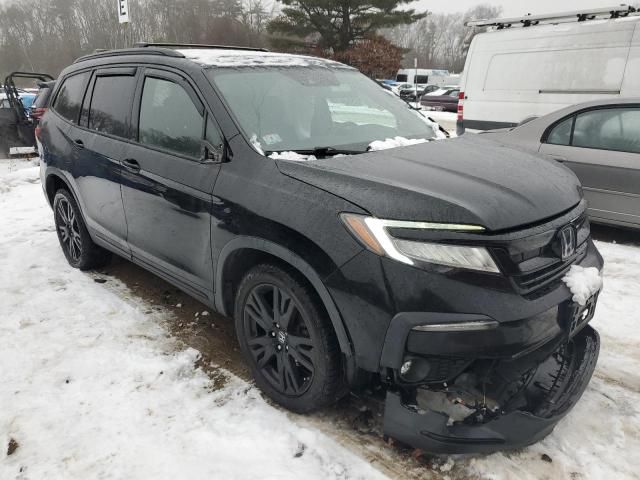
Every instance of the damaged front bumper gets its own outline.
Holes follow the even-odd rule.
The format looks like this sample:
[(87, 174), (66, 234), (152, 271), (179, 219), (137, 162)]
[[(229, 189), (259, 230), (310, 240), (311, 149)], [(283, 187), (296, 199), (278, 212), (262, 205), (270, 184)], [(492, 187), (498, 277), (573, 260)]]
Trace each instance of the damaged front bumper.
[(503, 360), (490, 360), (475, 362), (451, 384), (432, 385), (427, 388), (441, 396), (451, 405), (463, 407), (465, 413), (457, 418), (448, 412), (420, 404), (420, 387), (397, 387), (387, 392), (384, 422), (385, 435), (430, 453), (439, 454), (488, 453), (497, 451), (524, 447), (545, 438), (578, 401), (591, 379), (599, 353), (599, 334), (587, 324), (571, 338), (561, 338), (521, 357)]

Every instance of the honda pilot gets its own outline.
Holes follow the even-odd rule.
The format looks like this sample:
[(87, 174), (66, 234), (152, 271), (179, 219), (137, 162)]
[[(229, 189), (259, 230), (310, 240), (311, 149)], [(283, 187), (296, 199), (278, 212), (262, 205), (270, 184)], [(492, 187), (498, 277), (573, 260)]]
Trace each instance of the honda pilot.
[(574, 174), (561, 165), (478, 136), (445, 140), (437, 125), (351, 67), (324, 59), (242, 48), (165, 44), (140, 44), (134, 48), (96, 53), (81, 58), (63, 71), (53, 90), (51, 106), (41, 121), (41, 182), (53, 211), (60, 244), (70, 265), (83, 270), (99, 267), (114, 253), (151, 271), (222, 314), (233, 318), (241, 350), (260, 389), (269, 397), (294, 412), (309, 412), (335, 402), (350, 390), (378, 384), (386, 390), (384, 432), (399, 441), (435, 453), (491, 452), (530, 444), (546, 436), (579, 399), (593, 374), (599, 350), (599, 336), (589, 325), (599, 292), (578, 303), (562, 278), (574, 267), (602, 269), (602, 259), (592, 242), (582, 190)]

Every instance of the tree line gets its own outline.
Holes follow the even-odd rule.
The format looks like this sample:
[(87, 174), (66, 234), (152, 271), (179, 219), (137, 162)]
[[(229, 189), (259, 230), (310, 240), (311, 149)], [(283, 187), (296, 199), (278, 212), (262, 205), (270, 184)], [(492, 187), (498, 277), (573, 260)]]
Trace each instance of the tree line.
[(44, 72), (56, 75), (76, 58), (99, 49), (124, 48), (140, 41), (219, 44), (243, 46), (264, 47), (279, 51), (307, 53), (332, 58), (354, 65), (372, 77), (391, 77), (402, 63), (413, 66), (413, 58), (417, 57), (421, 67), (440, 68), (460, 71), (464, 63), (466, 41), (471, 33), (462, 25), (466, 18), (498, 15), (499, 10), (488, 6), (479, 7), (462, 15), (444, 15), (420, 12), (407, 8), (408, 0), (282, 0), (281, 4), (265, 0), (129, 0), (131, 24), (118, 24), (115, 0), (16, 0), (0, 6), (0, 75), (19, 70)]

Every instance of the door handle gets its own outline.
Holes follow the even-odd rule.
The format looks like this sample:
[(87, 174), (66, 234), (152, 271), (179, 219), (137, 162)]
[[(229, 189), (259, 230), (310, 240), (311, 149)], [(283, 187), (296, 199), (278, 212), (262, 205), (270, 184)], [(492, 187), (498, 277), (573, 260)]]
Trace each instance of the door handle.
[(141, 169), (140, 164), (134, 159), (126, 159), (122, 161), (123, 166), (127, 169), (134, 172), (139, 172)]
[(75, 139), (73, 143), (76, 148), (80, 149), (84, 149), (84, 142), (80, 139)]

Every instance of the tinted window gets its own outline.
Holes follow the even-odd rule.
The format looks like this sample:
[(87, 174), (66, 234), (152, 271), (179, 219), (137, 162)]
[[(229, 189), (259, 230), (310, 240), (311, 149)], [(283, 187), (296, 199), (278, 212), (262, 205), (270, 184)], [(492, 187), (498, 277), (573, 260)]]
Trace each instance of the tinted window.
[(208, 119), (206, 129), (206, 139), (211, 145), (215, 147), (219, 146), (223, 144), (223, 137), (216, 124), (212, 119)]
[(77, 123), (80, 110), (84, 94), (85, 86), (90, 74), (89, 72), (80, 74), (69, 77), (65, 80), (56, 98), (53, 109), (66, 119), (74, 123)]
[(96, 78), (95, 85), (89, 111), (88, 127), (92, 130), (102, 133), (125, 137), (127, 133), (126, 128), (126, 120), (130, 110), (132, 94), (134, 90), (136, 80), (135, 76), (101, 76)]
[(33, 105), (37, 108), (44, 108), (47, 106), (49, 98), (51, 93), (52, 87), (44, 87), (39, 90)]
[(407, 82), (408, 80), (408, 75), (404, 74), (398, 74), (396, 80), (398, 82)]
[(424, 84), (428, 83), (428, 78), (430, 78), (426, 75), (419, 75), (415, 77), (416, 79), (416, 83)]
[(548, 144), (562, 145), (569, 146), (571, 138), (571, 133), (573, 122), (573, 116), (556, 125), (553, 129), (549, 135), (547, 141)]
[(144, 144), (156, 146), (192, 157), (200, 157), (203, 119), (188, 94), (180, 85), (169, 81), (152, 78), (146, 78), (143, 91), (139, 122), (139, 141)]
[(572, 145), (579, 147), (631, 152), (640, 153), (640, 108), (613, 108), (596, 110), (579, 114), (576, 119)]

